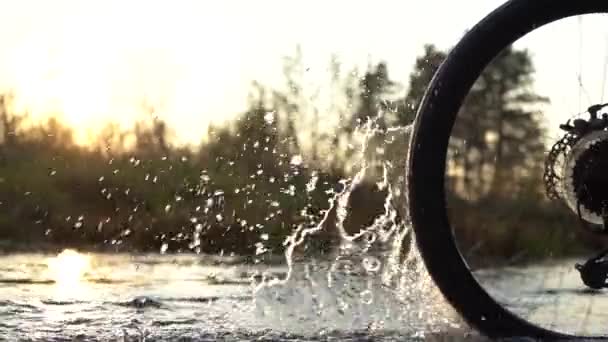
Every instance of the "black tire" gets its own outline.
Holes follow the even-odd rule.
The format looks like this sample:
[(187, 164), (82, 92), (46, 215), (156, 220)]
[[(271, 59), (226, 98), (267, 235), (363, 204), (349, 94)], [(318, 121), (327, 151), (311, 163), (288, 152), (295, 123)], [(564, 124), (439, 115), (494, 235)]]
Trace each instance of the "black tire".
[(410, 213), (419, 249), (429, 273), (449, 303), (473, 326), (490, 337), (512, 337), (521, 336), (544, 339), (557, 339), (578, 337), (566, 335), (539, 327), (511, 313), (494, 300), (475, 279), (458, 250), (447, 214), (444, 179), (448, 141), (459, 109), (473, 84), (484, 69), (499, 52), (536, 28), (560, 19), (577, 15), (608, 12), (608, 0), (511, 0), (493, 12), (471, 29), (455, 47), (440, 67), (427, 90), (417, 114), (410, 145), (408, 163), (408, 186)]

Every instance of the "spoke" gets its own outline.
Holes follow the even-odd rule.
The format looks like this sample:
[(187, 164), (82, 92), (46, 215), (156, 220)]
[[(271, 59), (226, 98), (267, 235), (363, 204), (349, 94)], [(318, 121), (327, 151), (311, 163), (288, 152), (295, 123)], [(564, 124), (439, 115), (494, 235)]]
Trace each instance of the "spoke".
[[(553, 316), (551, 324), (555, 326), (555, 325), (558, 320), (559, 315), (558, 310), (558, 308), (560, 304), (560, 296), (556, 295), (553, 299)], [(557, 288), (562, 290), (563, 286), (565, 273), (563, 269), (560, 272), (559, 280)]]
[(583, 20), (582, 16), (579, 16), (578, 19), (579, 45), (578, 49), (579, 57), (578, 55), (579, 63), (577, 77), (579, 88), (578, 100), (579, 104), (579, 112), (583, 112), (583, 93), (585, 96), (587, 101), (587, 105), (590, 106), (592, 102), (588, 92), (587, 91), (584, 86), (583, 77), (583, 47), (584, 49), (583, 40)]
[[(583, 82), (581, 74), (578, 75), (579, 89), (579, 108), (583, 108), (582, 101), (582, 94), (584, 94), (586, 98), (587, 102), (587, 104), (589, 107), (592, 103), (591, 99), (583, 84)], [(582, 112), (582, 109), (580, 109), (578, 110)]]
[(578, 97), (579, 107), (578, 111), (581, 112), (582, 110), (582, 51), (583, 47), (582, 26), (582, 18), (580, 15), (577, 22), (578, 24), (578, 31), (579, 35), (578, 40), (578, 60), (579, 64), (578, 69), (578, 75), (577, 79), (579, 83), (579, 88)]
[(584, 319), (582, 320), (581, 325), (579, 328), (579, 334), (583, 334), (587, 333), (587, 329), (586, 329), (589, 323), (589, 319), (591, 316), (594, 304), (594, 297), (593, 295), (589, 295), (589, 301), (587, 302)]
[(600, 103), (604, 103), (604, 98), (606, 83), (607, 74), (608, 70), (608, 35), (606, 35), (605, 46), (605, 51), (604, 60), (602, 80), (601, 97)]

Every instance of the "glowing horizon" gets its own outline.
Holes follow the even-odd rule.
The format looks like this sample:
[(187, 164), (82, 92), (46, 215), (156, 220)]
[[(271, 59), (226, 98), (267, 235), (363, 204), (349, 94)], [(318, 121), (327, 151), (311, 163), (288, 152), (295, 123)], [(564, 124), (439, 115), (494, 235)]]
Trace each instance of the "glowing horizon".
[[(342, 1), (327, 3), (320, 0), (298, 3), (292, 1), (264, 0), (255, 3), (236, 0), (212, 3), (191, 0), (146, 2), (96, 1), (84, 3), (74, 0), (62, 0), (51, 3), (33, 0), (9, 3), (5, 0), (6, 11), (0, 14), (0, 37), (4, 43), (0, 48), (0, 92), (14, 92), (17, 112), (27, 111), (35, 120), (54, 116), (75, 130), (77, 142), (85, 143), (109, 120), (124, 128), (145, 117), (150, 107), (175, 130), (178, 143), (199, 143), (211, 121), (221, 122), (244, 111), (252, 80), (274, 88), (283, 87), (282, 58), (293, 55), (297, 46), (301, 46), (306, 74), (305, 86), (327, 89), (329, 60), (335, 54), (346, 70), (355, 66), (362, 70), (370, 63), (387, 61), (391, 78), (406, 87), (416, 57), (422, 52), (423, 45), (429, 43), (445, 49), (457, 42), (464, 32), (504, 0), (477, 1), (461, 4), (440, 0), (422, 2), (385, 0), (371, 4)], [(594, 69), (606, 54), (589, 52), (593, 40), (601, 39), (602, 47), (608, 35), (598, 20), (585, 21), (585, 57), (578, 56), (580, 43), (575, 19), (527, 37), (519, 46), (531, 48), (537, 70), (536, 89), (539, 94), (549, 96), (553, 103), (548, 110), (555, 113), (552, 120), (561, 121), (581, 109), (576, 72), (580, 60), (584, 59), (584, 80), (590, 79), (589, 97), (602, 98), (597, 89), (602, 79)], [(559, 75), (554, 71), (572, 68), (575, 73)]]

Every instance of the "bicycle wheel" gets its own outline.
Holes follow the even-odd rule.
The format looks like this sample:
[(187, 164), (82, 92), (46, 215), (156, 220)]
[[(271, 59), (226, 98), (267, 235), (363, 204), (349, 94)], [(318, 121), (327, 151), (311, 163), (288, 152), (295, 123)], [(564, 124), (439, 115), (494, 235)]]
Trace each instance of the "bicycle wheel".
[(426, 92), (418, 111), (410, 144), (408, 163), (408, 186), (410, 215), (420, 251), (430, 275), (448, 301), (470, 324), (491, 337), (509, 337), (522, 336), (545, 339), (572, 338), (577, 335), (542, 327), (515, 314), (503, 306), (484, 289), (472, 273), (456, 243), (451, 222), (447, 211), (445, 181), (446, 160), (451, 132), (465, 98), (486, 66), (502, 51), (520, 38), (542, 26), (567, 17), (587, 14), (608, 12), (608, 2), (604, 0), (573, 1), (569, 0), (511, 0), (493, 12), (471, 29), (451, 51), (438, 70)]

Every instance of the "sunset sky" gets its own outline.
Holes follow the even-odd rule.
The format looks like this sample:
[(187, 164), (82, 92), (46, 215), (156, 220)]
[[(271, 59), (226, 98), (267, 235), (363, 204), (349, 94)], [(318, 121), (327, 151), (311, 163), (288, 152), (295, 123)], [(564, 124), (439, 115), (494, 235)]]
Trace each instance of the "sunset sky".
[[(3, 1), (0, 16), (0, 91), (14, 91), (19, 108), (26, 109), (36, 118), (61, 113), (63, 119), (78, 129), (78, 140), (83, 141), (105, 121), (110, 120), (128, 126), (141, 116), (144, 101), (158, 108), (158, 115), (169, 122), (181, 142), (199, 142), (210, 120), (221, 121), (244, 110), (251, 81), (257, 80), (266, 85), (280, 87), (282, 83), (282, 58), (295, 52), (300, 44), (311, 83), (322, 88), (329, 76), (327, 66), (333, 52), (346, 67), (358, 66), (364, 69), (368, 62), (387, 61), (394, 80), (406, 84), (415, 59), (425, 43), (433, 43), (442, 48), (450, 48), (476, 21), (504, 1), (496, 0), (469, 0), (465, 2), (438, 0), (323, 1), (247, 0), (210, 1), (166, 0), (161, 1), (75, 0), (31, 0)], [(583, 60), (582, 78), (586, 91), (581, 93), (583, 106), (587, 105), (587, 92), (594, 103), (601, 100), (604, 68), (608, 44), (608, 24), (605, 15), (568, 20), (543, 29), (521, 42), (519, 46), (531, 49), (538, 72), (536, 76), (538, 93), (551, 97), (555, 123), (579, 111), (578, 73)]]

